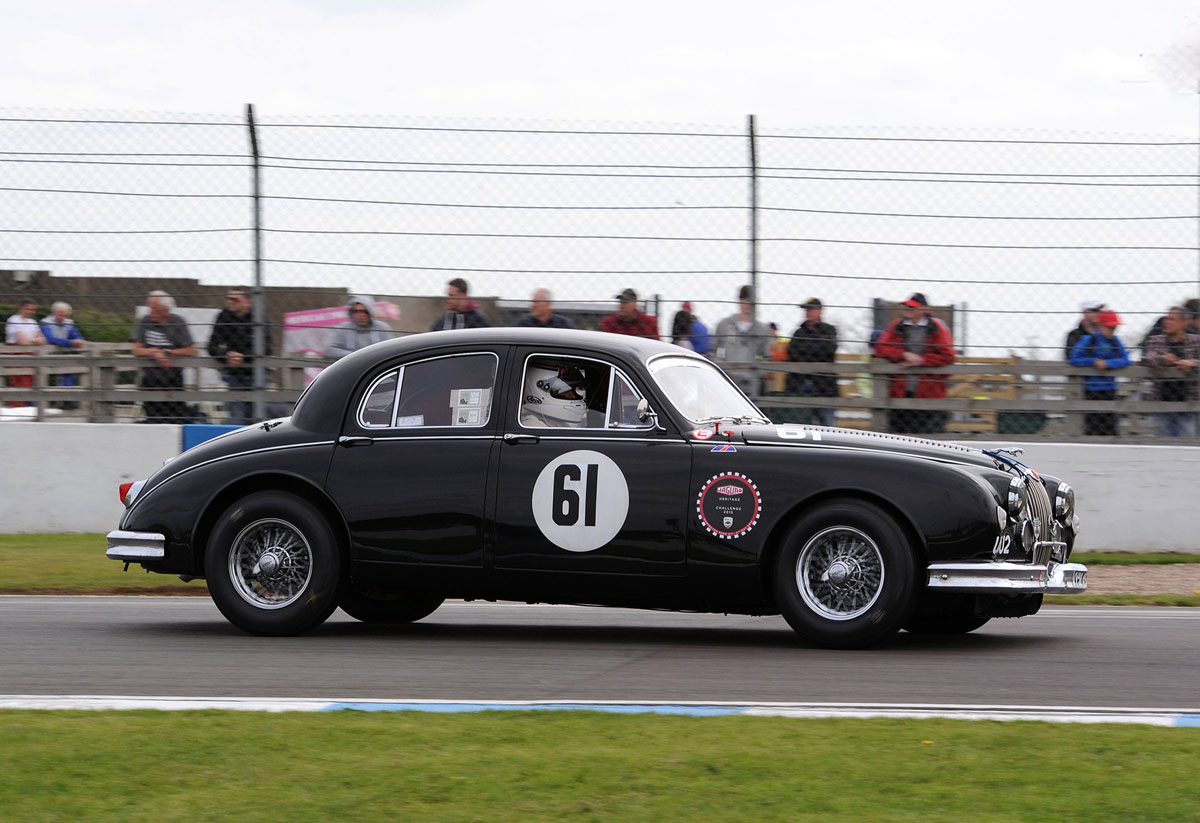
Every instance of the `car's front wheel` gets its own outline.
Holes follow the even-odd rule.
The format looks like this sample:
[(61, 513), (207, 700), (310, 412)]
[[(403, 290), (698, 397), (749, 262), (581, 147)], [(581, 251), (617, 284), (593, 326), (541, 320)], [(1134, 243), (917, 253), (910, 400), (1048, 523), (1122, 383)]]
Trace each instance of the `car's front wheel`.
[(917, 589), (915, 552), (902, 528), (882, 509), (864, 501), (842, 499), (830, 501), (809, 512), (792, 526), (777, 557), (775, 572), (775, 598), (787, 622), (795, 631), (818, 646), (833, 648), (862, 648), (896, 634), (915, 609)]
[(232, 624), (249, 633), (263, 635), (294, 635), (304, 633), (321, 624), (337, 606), (342, 580), (341, 563), (335, 537), (327, 521), (312, 505), (293, 495), (281, 492), (261, 492), (248, 496), (228, 508), (217, 521), (207, 544), (205, 571), (210, 593), (219, 610)]
[(345, 588), (339, 601), (340, 608), (353, 618), (366, 623), (393, 624), (404, 624), (417, 621), (433, 613), (444, 601), (443, 597), (428, 592), (377, 587), (369, 584), (361, 585), (350, 583)]

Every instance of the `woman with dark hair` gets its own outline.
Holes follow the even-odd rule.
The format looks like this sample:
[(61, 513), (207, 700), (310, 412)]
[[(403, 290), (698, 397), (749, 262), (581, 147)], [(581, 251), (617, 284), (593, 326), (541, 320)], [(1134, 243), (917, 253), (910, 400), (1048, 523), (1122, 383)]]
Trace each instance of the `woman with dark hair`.
[(695, 347), (691, 339), (695, 319), (691, 312), (685, 309), (680, 309), (674, 316), (672, 323), (671, 342), (684, 348), (695, 351)]

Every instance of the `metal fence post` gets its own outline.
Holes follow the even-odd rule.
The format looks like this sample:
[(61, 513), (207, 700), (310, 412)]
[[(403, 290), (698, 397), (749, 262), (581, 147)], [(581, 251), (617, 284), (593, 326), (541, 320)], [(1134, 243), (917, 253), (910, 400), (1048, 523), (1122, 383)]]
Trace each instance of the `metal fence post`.
[(758, 274), (758, 194), (756, 116), (750, 113), (748, 121), (749, 173), (749, 195), (750, 207), (749, 266), (750, 284), (753, 296), (751, 303), (751, 322), (757, 321), (757, 303), (760, 297), (757, 284)]
[(246, 104), (246, 118), (252, 156), (252, 189), (254, 246), (253, 322), (254, 326), (253, 357), (253, 418), (260, 421), (266, 417), (265, 408), (266, 369), (263, 360), (266, 354), (266, 321), (265, 298), (262, 281), (261, 173), (260, 156), (253, 104)]

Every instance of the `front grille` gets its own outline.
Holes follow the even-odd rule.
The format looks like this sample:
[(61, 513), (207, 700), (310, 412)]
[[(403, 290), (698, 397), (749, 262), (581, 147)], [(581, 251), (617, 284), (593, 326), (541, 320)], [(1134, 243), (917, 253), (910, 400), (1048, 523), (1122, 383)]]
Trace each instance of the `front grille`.
[(1030, 504), (1029, 516), (1034, 521), (1037, 538), (1037, 542), (1030, 554), (1032, 562), (1037, 565), (1044, 565), (1048, 563), (1051, 555), (1053, 535), (1053, 514), (1052, 505), (1048, 494), (1042, 482), (1035, 480), (1029, 486), (1030, 494), (1029, 498)]

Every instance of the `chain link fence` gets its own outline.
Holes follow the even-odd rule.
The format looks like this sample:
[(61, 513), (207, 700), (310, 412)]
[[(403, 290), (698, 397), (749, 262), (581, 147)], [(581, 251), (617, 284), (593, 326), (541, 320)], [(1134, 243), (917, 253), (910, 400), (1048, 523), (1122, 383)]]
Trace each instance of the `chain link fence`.
[[(321, 364), (331, 325), (345, 321), (349, 295), (369, 295), (394, 335), (425, 331), (440, 319), (448, 281), (461, 277), (489, 323), (508, 326), (527, 312), (534, 289), (550, 289), (556, 310), (586, 328), (617, 309), (617, 293), (632, 288), (667, 340), (684, 305), (709, 332), (710, 355), (725, 361), (776, 420), (837, 424), (958, 436), (1096, 434), (1086, 421), (1109, 403), (1123, 415), (1114, 436), (1155, 436), (1158, 414), (1198, 404), (1161, 405), (1159, 379), (1184, 372), (1138, 366), (1147, 334), (1167, 310), (1200, 294), (1200, 145), (1195, 139), (1082, 138), (1074, 135), (780, 127), (752, 119), (719, 125), (496, 121), (406, 118), (168, 115), (0, 110), (0, 313), (17, 316), (28, 299), (38, 320), (63, 300), (89, 347), (22, 348), (36, 355), (125, 352), (150, 290), (168, 291), (197, 343), (196, 360), (188, 362), (187, 389), (224, 390), (223, 372), (206, 353), (213, 322), (231, 286), (261, 292), (262, 318), (276, 362), (253, 382), (229, 387), (252, 392), (259, 416), (287, 398), (278, 369)], [(35, 393), (44, 387), (98, 391), (97, 380), (130, 386), (140, 361), (100, 374), (70, 367), (39, 359), (20, 369), (8, 357), (6, 416), (99, 416), (72, 401)], [(1102, 371), (1066, 367), (1065, 338), (1090, 300), (1114, 312), (1131, 367)], [(937, 336), (894, 325), (915, 293), (924, 296)], [(836, 328), (836, 352), (805, 324), (811, 298), (820, 301), (820, 321)], [(947, 371), (900, 367), (906, 348)], [(793, 356), (832, 364), (826, 368), (782, 361), (794, 336)], [(198, 399), (212, 418), (223, 419), (223, 404)], [(1097, 337), (1080, 355), (1087, 358), (1110, 345)], [(1112, 399), (1095, 393), (1115, 374)]]

